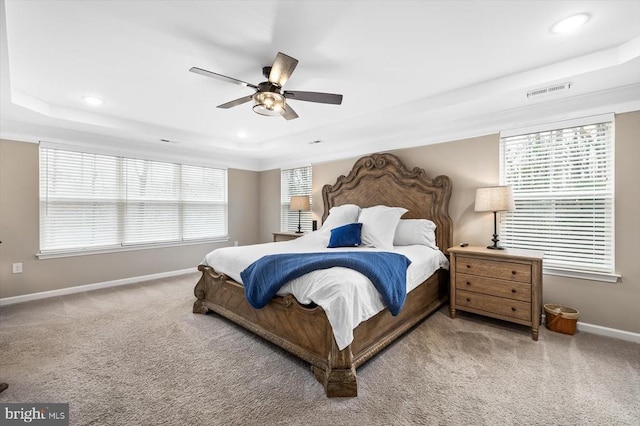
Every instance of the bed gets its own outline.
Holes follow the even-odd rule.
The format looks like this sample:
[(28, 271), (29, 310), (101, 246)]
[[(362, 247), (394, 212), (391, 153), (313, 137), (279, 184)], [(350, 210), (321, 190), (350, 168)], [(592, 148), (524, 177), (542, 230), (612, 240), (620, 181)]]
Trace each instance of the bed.
[[(309, 363), (314, 375), (323, 386), (328, 397), (357, 397), (357, 368), (448, 301), (448, 270), (440, 268), (410, 291), (399, 314), (394, 316), (385, 308), (353, 329), (351, 343), (341, 349), (338, 345), (327, 315), (322, 307), (314, 304), (300, 304), (292, 294), (274, 297), (261, 309), (254, 309), (246, 299), (243, 286), (227, 274), (218, 272), (210, 265), (202, 264), (197, 268), (203, 273), (194, 290), (196, 298), (192, 312), (204, 314), (212, 311), (236, 323)], [(452, 223), (448, 213), (448, 205), (451, 193), (451, 180), (444, 175), (429, 179), (424, 170), (417, 168), (408, 170), (396, 156), (387, 153), (366, 156), (357, 160), (348, 176), (339, 177), (334, 185), (325, 185), (322, 190), (324, 209), (322, 221), (325, 222), (331, 208), (351, 203), (364, 208), (381, 205), (403, 207), (408, 210), (401, 219), (428, 219), (436, 224), (436, 245), (444, 254), (452, 242)]]

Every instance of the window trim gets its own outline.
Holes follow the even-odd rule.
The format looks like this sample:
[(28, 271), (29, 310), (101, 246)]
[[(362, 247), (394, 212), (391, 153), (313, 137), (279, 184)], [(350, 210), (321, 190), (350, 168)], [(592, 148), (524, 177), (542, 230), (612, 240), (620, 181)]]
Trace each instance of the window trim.
[[(611, 161), (614, 168), (615, 168), (615, 116), (614, 112), (586, 117), (572, 119), (525, 127), (520, 128), (510, 129), (500, 132), (500, 151), (499, 166), (500, 184), (505, 184), (503, 175), (504, 171), (503, 159), (503, 139), (516, 136), (582, 126), (586, 126), (606, 122), (610, 122), (612, 127)], [(543, 275), (566, 277), (611, 283), (616, 283), (621, 279), (621, 275), (615, 272), (616, 265), (615, 248), (615, 206), (616, 202), (615, 193), (615, 169), (611, 175), (612, 182), (611, 193), (611, 214), (612, 216), (610, 224), (611, 228), (611, 242), (612, 272), (607, 272), (583, 270), (578, 270), (554, 265), (543, 267)]]
[[(154, 242), (127, 243), (121, 240), (122, 228), (118, 233), (121, 241), (115, 244), (99, 246), (91, 248), (61, 248), (42, 251), (40, 243), (35, 257), (40, 260), (101, 254), (118, 253), (123, 252), (206, 244), (221, 243), (230, 241), (229, 230), (228, 194), (229, 189), (228, 176), (228, 167), (208, 164), (196, 161), (182, 161), (182, 159), (170, 159), (155, 155), (147, 157), (127, 151), (119, 152), (109, 149), (103, 149), (99, 147), (94, 148), (83, 145), (74, 145), (44, 141), (39, 142), (39, 157), (41, 149), (65, 151), (76, 153), (83, 153), (102, 156), (116, 157), (122, 160), (136, 160), (175, 164), (181, 167), (195, 167), (219, 170), (224, 172), (225, 200), (223, 204), (226, 210), (225, 219), (226, 234), (209, 237), (200, 237), (184, 239), (184, 235), (179, 239)], [(179, 206), (180, 211), (184, 210), (184, 204), (190, 202), (183, 200)], [(42, 184), (41, 172), (39, 169), (38, 185)], [(179, 223), (180, 233), (184, 228), (184, 223)], [(41, 231), (41, 219), (39, 219), (39, 234)], [(43, 202), (39, 200), (39, 211)]]
[(167, 243), (144, 244), (130, 245), (124, 245), (119, 247), (95, 249), (93, 250), (79, 250), (75, 251), (69, 250), (52, 251), (44, 253), (40, 252), (35, 254), (36, 258), (41, 260), (92, 255), (108, 254), (125, 252), (143, 250), (169, 248), (185, 246), (207, 244), (228, 242), (230, 240), (229, 236), (212, 239), (193, 240)]
[(615, 284), (623, 277), (619, 274), (615, 273), (605, 273), (590, 271), (581, 271), (564, 268), (546, 267), (543, 266), (543, 275), (555, 276), (596, 281)]
[(542, 132), (566, 128), (591, 125), (606, 122), (610, 122), (614, 123), (615, 119), (614, 113), (608, 113), (580, 118), (576, 118), (565, 120), (517, 128), (508, 129), (500, 132), (500, 139), (508, 137), (517, 136), (526, 134)]

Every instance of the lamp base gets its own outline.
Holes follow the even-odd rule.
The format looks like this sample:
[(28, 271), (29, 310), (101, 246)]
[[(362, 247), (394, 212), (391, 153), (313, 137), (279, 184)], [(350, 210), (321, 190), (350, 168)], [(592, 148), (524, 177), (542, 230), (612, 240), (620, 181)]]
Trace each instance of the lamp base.
[(504, 250), (504, 248), (500, 246), (498, 246), (499, 239), (495, 227), (496, 226), (495, 219), (495, 211), (494, 213), (494, 232), (492, 240), (493, 241), (493, 245), (491, 246), (487, 246), (488, 249), (500, 250)]
[(299, 234), (303, 233), (301, 229), (301, 212), (302, 211), (298, 210), (299, 216), (298, 230), (294, 232)]

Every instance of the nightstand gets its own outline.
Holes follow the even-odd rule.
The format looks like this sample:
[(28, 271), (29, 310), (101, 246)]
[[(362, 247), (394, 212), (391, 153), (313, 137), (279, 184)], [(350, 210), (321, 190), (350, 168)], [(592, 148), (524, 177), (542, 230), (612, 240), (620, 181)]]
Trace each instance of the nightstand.
[(450, 254), (450, 316), (454, 319), (456, 310), (466, 311), (532, 327), (532, 339), (537, 341), (542, 309), (542, 262), (544, 253), (540, 251), (512, 249), (497, 250), (470, 246), (466, 247), (454, 247), (447, 249)]
[(305, 235), (305, 233), (287, 232), (273, 232), (273, 241), (276, 242), (287, 241), (295, 239)]

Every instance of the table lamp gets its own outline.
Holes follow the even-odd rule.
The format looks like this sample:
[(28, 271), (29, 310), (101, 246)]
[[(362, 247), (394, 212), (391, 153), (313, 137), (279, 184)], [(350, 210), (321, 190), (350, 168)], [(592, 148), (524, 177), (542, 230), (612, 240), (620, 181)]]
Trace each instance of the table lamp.
[(297, 233), (302, 233), (301, 228), (301, 211), (310, 211), (310, 203), (309, 196), (292, 196), (290, 202), (290, 211), (298, 211), (299, 215), (299, 220)]
[(497, 222), (497, 212), (506, 211), (511, 211), (515, 210), (515, 205), (513, 197), (512, 186), (493, 186), (495, 187), (480, 188), (476, 190), (475, 205), (474, 211), (479, 212), (491, 211), (494, 215), (494, 224), (493, 245), (486, 247), (489, 249), (496, 249), (500, 250), (504, 248), (498, 245)]

